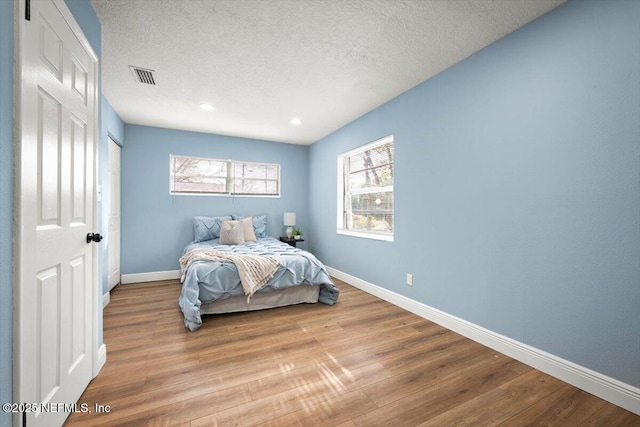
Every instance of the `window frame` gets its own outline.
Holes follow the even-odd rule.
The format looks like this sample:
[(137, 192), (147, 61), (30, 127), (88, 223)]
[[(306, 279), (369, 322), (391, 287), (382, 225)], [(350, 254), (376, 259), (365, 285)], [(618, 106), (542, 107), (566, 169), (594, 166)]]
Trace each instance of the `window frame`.
[[(348, 214), (345, 204), (347, 193), (346, 182), (345, 178), (346, 172), (347, 159), (353, 156), (389, 143), (394, 144), (394, 135), (392, 134), (379, 139), (346, 152), (337, 155), (337, 234), (392, 242), (394, 241), (395, 226), (393, 224), (391, 233), (385, 233), (370, 231), (355, 230), (347, 228)], [(391, 192), (391, 199), (394, 200), (394, 195), (395, 189), (393, 184), (392, 186), (374, 187), (375, 191), (358, 189), (348, 194), (361, 194), (375, 192)], [(392, 221), (395, 225), (395, 203), (392, 203)], [(394, 160), (391, 164), (395, 183), (395, 153)]]
[[(169, 182), (169, 193), (173, 196), (207, 196), (230, 197), (240, 197), (281, 198), (281, 165), (278, 163), (256, 162), (250, 161), (241, 161), (229, 159), (220, 159), (194, 156), (170, 154), (170, 158), (169, 167), (170, 171)], [(196, 160), (214, 161), (226, 164), (226, 176), (219, 179), (224, 179), (226, 191), (222, 192), (199, 192), (175, 191), (174, 158), (184, 158)], [(246, 165), (277, 166), (277, 179), (272, 179), (243, 178), (234, 176), (234, 165)], [(276, 182), (277, 186), (277, 194), (263, 193), (234, 193), (234, 185), (236, 180), (246, 180), (268, 182)]]

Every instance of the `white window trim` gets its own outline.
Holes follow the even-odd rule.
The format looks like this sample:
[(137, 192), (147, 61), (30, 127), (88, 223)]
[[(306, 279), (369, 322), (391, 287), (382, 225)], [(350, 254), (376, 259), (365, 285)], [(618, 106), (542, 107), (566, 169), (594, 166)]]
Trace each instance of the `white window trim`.
[[(380, 139), (346, 152), (339, 154), (337, 158), (337, 222), (337, 234), (342, 235), (392, 242), (394, 241), (395, 226), (393, 233), (387, 234), (372, 232), (355, 231), (343, 228), (344, 224), (344, 159), (348, 157), (376, 146), (385, 144), (394, 141), (394, 135), (389, 135)], [(395, 222), (395, 203), (394, 205), (394, 224)], [(393, 188), (395, 187), (382, 187), (385, 189)], [(394, 169), (394, 184), (395, 182), (395, 167)], [(366, 190), (361, 192), (366, 194)]]
[[(217, 197), (232, 197), (269, 198), (281, 198), (281, 165), (276, 163), (258, 162), (211, 158), (183, 155), (178, 155), (170, 154), (169, 165), (170, 172), (169, 177), (169, 193), (173, 196), (194, 196)], [(214, 193), (198, 192), (177, 192), (173, 190), (173, 157), (187, 157), (193, 159), (197, 159), (201, 160), (227, 162), (227, 183), (230, 184), (227, 192)], [(264, 165), (278, 165), (277, 188), (278, 194), (273, 195), (269, 194), (248, 194), (234, 193), (232, 190), (231, 180), (232, 182), (231, 174), (232, 167), (234, 163)]]

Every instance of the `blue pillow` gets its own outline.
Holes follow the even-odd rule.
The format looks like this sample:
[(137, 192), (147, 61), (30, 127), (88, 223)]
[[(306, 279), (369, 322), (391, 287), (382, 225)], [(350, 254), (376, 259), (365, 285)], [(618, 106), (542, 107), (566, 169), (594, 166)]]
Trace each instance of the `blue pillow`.
[(220, 237), (220, 225), (223, 220), (231, 220), (232, 216), (210, 217), (196, 216), (194, 219), (194, 243), (215, 239)]
[[(257, 238), (263, 238), (267, 236), (267, 215), (260, 215), (258, 216), (253, 216), (253, 227)], [(241, 220), (245, 218), (245, 216), (236, 215), (232, 215), (233, 220)]]

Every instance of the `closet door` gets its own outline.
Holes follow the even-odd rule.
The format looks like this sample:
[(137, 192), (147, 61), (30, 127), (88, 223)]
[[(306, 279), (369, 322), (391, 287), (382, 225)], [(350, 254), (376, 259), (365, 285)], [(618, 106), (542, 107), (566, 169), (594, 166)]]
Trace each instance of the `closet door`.
[(108, 263), (109, 267), (108, 280), (108, 291), (120, 283), (121, 278), (120, 263), (120, 200), (121, 176), (121, 170), (120, 166), (121, 160), (121, 151), (120, 146), (109, 137), (109, 164), (110, 186), (110, 198), (108, 238)]

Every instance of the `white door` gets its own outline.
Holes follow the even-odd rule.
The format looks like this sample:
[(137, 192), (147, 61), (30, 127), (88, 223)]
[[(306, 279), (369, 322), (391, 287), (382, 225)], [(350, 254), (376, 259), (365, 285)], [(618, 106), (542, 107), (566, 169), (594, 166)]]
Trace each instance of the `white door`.
[(120, 185), (120, 167), (121, 151), (120, 146), (109, 137), (109, 164), (110, 186), (110, 207), (108, 237), (108, 260), (109, 264), (108, 283), (109, 291), (120, 282)]
[[(25, 19), (25, 1), (20, 1), (18, 11), (17, 83), (19, 92), (16, 101), (18, 127), (16, 138), (16, 206), (15, 308), (14, 321), (16, 325), (14, 348), (15, 401), (43, 404), (65, 404), (76, 403), (92, 377), (93, 349), (94, 294), (97, 284), (94, 272), (95, 243), (87, 244), (87, 234), (96, 231), (94, 212), (95, 148), (97, 131), (97, 58), (63, 0), (30, 1), (30, 20)], [(61, 426), (71, 408), (60, 405), (52, 410), (26, 414), (26, 426)], [(18, 426), (23, 421), (17, 417), (13, 420)]]

